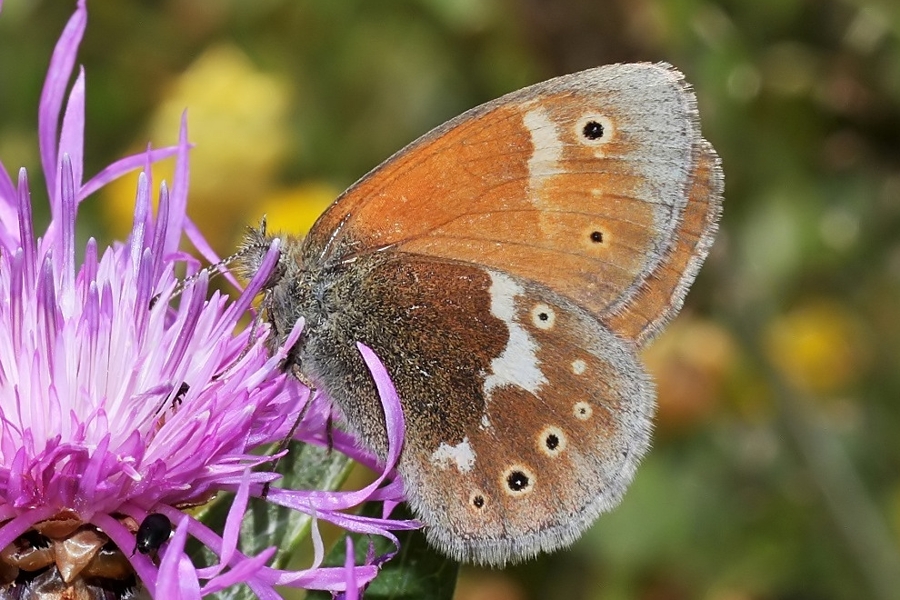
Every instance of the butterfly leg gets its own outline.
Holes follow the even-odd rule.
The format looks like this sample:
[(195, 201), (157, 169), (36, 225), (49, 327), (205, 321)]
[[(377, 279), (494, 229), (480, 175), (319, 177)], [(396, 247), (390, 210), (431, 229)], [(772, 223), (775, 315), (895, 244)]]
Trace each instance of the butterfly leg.
[[(313, 398), (314, 390), (311, 389), (311, 392), (306, 403), (299, 413), (288, 434), (280, 441), (275, 454), (280, 454), (287, 449), (296, 432), (297, 429), (307, 414)], [(272, 482), (266, 482), (263, 487), (261, 494), (261, 499), (266, 499)], [(274, 460), (272, 467), (272, 471), (276, 471), (281, 458), (280, 456)]]

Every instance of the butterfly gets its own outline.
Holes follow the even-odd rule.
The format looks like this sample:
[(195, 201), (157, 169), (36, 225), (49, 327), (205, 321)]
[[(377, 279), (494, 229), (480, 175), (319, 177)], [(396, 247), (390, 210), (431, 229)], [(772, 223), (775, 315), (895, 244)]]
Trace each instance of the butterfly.
[[(407, 428), (398, 466), (407, 498), (433, 546), (455, 559), (499, 566), (571, 544), (601, 513), (618, 505), (650, 443), (656, 392), (637, 354), (674, 317), (711, 246), (721, 211), (723, 176), (718, 155), (700, 133), (696, 99), (681, 73), (667, 64), (638, 63), (603, 66), (536, 84), (465, 112), (402, 149), (339, 196), (302, 239), (286, 236), (277, 268), (261, 302), (278, 347), (301, 316), (306, 321), (302, 336), (290, 351), (287, 368), (328, 395), (362, 443), (383, 459), (388, 453), (384, 413), (371, 376), (357, 349), (357, 341), (369, 346), (383, 362), (399, 394)], [(240, 260), (245, 273), (256, 273), (273, 236), (261, 228), (250, 231)]]

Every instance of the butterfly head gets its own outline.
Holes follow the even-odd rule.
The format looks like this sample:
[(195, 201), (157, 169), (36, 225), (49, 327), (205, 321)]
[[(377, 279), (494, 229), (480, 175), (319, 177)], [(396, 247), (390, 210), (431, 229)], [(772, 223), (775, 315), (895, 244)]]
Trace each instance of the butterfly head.
[[(305, 319), (304, 336), (297, 344), (303, 346), (307, 331), (315, 328), (323, 313), (323, 289), (327, 287), (321, 269), (316, 266), (316, 262), (304, 257), (309, 253), (301, 237), (267, 232), (265, 218), (259, 226), (248, 228), (240, 249), (235, 256), (236, 271), (247, 280), (253, 278), (261, 269), (266, 256), (275, 240), (281, 241), (278, 261), (262, 287), (263, 298), (261, 303), (262, 315), (272, 328), (270, 340), (273, 349), (281, 345), (300, 318)], [(296, 354), (301, 348), (294, 348), (289, 363), (297, 360)]]
[[(238, 251), (234, 256), (236, 271), (244, 278), (248, 280), (257, 274), (273, 242), (281, 236), (269, 234), (267, 230), (265, 216), (258, 227), (248, 227)], [(277, 285), (284, 275), (286, 260), (285, 253), (281, 252), (277, 263), (263, 287), (264, 290), (268, 290)]]

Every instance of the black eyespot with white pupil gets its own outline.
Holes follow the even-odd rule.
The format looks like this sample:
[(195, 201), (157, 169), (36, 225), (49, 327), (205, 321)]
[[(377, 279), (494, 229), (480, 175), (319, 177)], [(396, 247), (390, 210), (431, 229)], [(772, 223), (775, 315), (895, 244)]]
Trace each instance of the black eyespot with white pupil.
[(545, 456), (552, 458), (560, 456), (566, 449), (568, 441), (565, 431), (557, 425), (549, 424), (542, 428), (537, 437), (538, 451)]
[(587, 139), (593, 141), (600, 139), (604, 134), (604, 128), (602, 124), (594, 120), (590, 120), (583, 126), (582, 135)]
[(507, 483), (510, 489), (517, 492), (526, 489), (530, 483), (529, 477), (523, 472), (518, 470), (514, 470), (507, 476)]
[(479, 509), (483, 507), (485, 502), (484, 497), (480, 495), (477, 495), (472, 499), (472, 503), (475, 508)]
[(604, 238), (602, 232), (598, 230), (594, 230), (590, 235), (590, 238), (592, 242), (597, 243), (602, 243)]
[(575, 418), (581, 421), (585, 421), (591, 418), (593, 410), (589, 403), (583, 401), (579, 401), (574, 404), (574, 414)]
[(537, 303), (532, 308), (530, 312), (531, 320), (532, 324), (539, 329), (547, 331), (553, 329), (555, 324), (556, 312), (551, 306), (545, 303)]

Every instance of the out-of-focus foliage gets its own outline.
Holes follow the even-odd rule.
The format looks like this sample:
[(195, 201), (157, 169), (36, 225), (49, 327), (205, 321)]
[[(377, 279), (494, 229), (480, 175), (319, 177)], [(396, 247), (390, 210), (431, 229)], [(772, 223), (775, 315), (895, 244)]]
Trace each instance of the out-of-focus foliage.
[[(704, 133), (722, 155), (726, 174), (725, 214), (720, 235), (681, 316), (646, 355), (660, 386), (660, 408), (655, 445), (623, 503), (570, 550), (501, 573), (466, 569), (456, 596), (462, 600), (485, 598), (681, 599), (752, 600), (895, 598), (900, 594), (900, 135), (900, 4), (889, 0), (330, 0), (90, 0), (90, 24), (81, 57), (89, 79), (87, 172), (151, 140), (157, 146), (171, 141), (182, 108), (188, 107), (194, 153), (192, 214), (224, 255), (230, 252), (242, 226), (269, 212), (280, 227), (302, 232), (333, 195), (417, 135), (476, 104), (540, 79), (604, 63), (628, 60), (666, 60), (683, 69), (698, 93)], [(34, 135), (37, 94), (53, 42), (74, 4), (63, 0), (5, 0), (0, 21), (0, 155), (7, 164), (39, 169)], [(86, 206), (112, 234), (123, 230), (115, 204), (130, 201), (132, 182), (116, 197)]]

